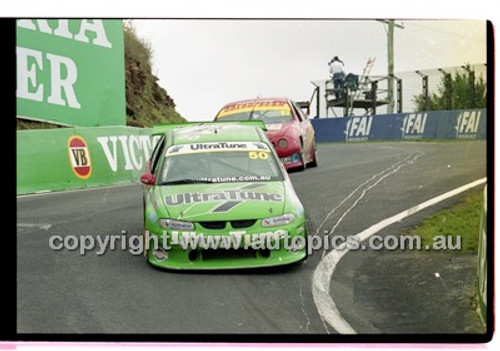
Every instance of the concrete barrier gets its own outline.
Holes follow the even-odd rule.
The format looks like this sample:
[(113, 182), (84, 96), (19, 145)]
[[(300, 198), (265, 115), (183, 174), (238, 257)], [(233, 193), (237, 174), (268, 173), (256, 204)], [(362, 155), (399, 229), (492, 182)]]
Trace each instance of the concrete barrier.
[(17, 194), (22, 194), (46, 191), (94, 187), (138, 181), (152, 150), (151, 130), (121, 126), (114, 127), (66, 128), (47, 130), (29, 130), (17, 132)]

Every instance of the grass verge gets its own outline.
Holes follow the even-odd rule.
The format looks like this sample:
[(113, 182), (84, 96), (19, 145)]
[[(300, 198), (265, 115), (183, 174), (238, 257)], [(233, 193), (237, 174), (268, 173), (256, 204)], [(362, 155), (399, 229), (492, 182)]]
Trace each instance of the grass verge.
[(478, 247), (480, 220), (482, 211), (483, 195), (483, 188), (481, 187), (472, 191), (465, 195), (459, 203), (447, 209), (439, 211), (423, 221), (421, 225), (404, 234), (405, 235), (416, 235), (421, 238), (422, 246), (429, 245), (429, 247), (433, 247), (435, 236), (453, 237), (452, 244), (457, 243), (457, 237), (460, 236), (461, 247), (461, 251), (468, 252), (477, 252)]

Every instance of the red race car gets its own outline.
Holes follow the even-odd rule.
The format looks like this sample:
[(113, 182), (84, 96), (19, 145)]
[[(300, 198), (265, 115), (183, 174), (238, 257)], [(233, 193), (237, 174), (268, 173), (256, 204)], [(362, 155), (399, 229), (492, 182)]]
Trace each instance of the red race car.
[(222, 121), (263, 120), (267, 128), (266, 134), (268, 138), (274, 146), (286, 169), (303, 169), (307, 166), (315, 168), (318, 164), (318, 156), (315, 138), (315, 133), (311, 123), (297, 103), (287, 98), (260, 98), (234, 102), (225, 105), (217, 114), (215, 121)]

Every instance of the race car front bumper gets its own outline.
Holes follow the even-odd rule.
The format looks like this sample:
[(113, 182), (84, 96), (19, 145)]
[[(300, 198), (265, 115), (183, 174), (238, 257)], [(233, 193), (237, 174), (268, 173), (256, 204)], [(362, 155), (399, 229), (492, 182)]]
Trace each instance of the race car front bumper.
[[(286, 265), (307, 259), (307, 235), (304, 223), (297, 225), (290, 225), (271, 230), (266, 232), (262, 229), (246, 233), (241, 233), (242, 237), (240, 244), (236, 245), (234, 241), (228, 240), (232, 245), (213, 245), (216, 240), (210, 240), (203, 242), (198, 241), (195, 246), (192, 240), (173, 240), (177, 233), (166, 232), (170, 242), (165, 241), (165, 234), (151, 233), (149, 234), (158, 237), (157, 242), (152, 236), (149, 242), (149, 248), (147, 252), (147, 259), (150, 264), (162, 268), (184, 270), (239, 269)], [(210, 235), (214, 239), (215, 235), (220, 237), (229, 235), (224, 233), (214, 234), (207, 234), (188, 233), (193, 239), (197, 235), (201, 235), (201, 238), (209, 239)], [(286, 235), (276, 240), (276, 236), (273, 237), (274, 241), (270, 240), (266, 243), (265, 236), (286, 233)], [(259, 243), (257, 238), (261, 238)]]

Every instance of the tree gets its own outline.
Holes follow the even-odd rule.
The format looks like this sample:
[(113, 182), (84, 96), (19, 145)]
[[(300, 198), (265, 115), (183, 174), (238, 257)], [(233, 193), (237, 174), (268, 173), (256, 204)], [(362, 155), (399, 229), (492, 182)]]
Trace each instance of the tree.
[[(463, 66), (464, 70), (457, 70), (454, 75), (444, 72), (441, 80), (437, 88), (437, 93), (428, 94), (428, 110), (466, 109), (473, 108), (482, 108), (486, 107), (486, 85), (482, 77), (475, 79), (475, 73), (470, 64)], [(426, 111), (426, 103), (424, 93), (414, 96), (414, 102), (416, 106), (416, 111)]]

